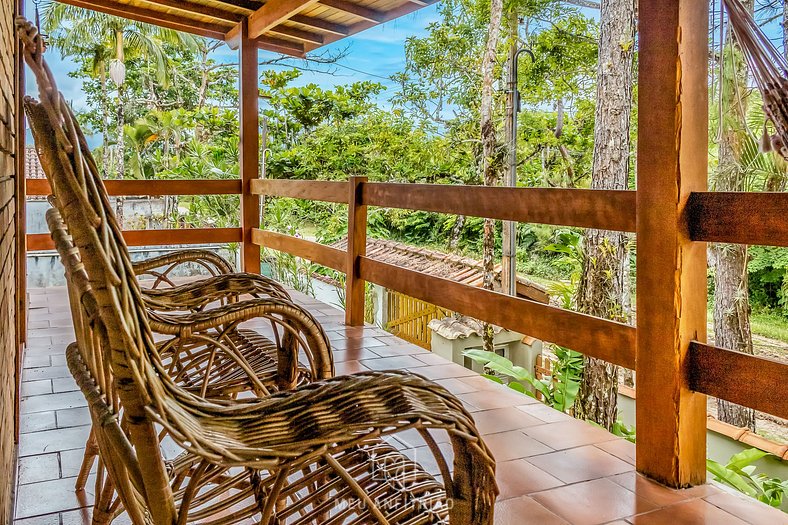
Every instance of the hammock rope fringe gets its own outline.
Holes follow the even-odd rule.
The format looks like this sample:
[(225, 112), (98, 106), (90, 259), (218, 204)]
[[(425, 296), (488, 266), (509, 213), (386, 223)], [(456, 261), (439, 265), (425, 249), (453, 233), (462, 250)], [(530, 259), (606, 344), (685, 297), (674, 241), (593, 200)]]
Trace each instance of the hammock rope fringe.
[[(749, 11), (737, 0), (722, 0), (729, 15), (729, 22), (753, 76), (754, 81), (762, 95), (766, 118), (774, 124), (775, 134), (764, 138), (761, 147), (764, 151), (775, 151), (788, 161), (788, 62), (758, 25)], [(768, 135), (765, 129), (764, 135)]]

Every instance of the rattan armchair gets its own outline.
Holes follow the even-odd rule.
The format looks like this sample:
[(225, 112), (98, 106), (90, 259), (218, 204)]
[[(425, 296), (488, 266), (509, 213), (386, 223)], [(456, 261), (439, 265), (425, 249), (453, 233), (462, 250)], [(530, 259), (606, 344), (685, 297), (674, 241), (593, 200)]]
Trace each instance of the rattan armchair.
[[(67, 364), (88, 402), (102, 462), (132, 524), (170, 525), (190, 523), (219, 524), (242, 523), (252, 517), (264, 524), (414, 524), (491, 525), (497, 490), (492, 457), (463, 404), (443, 388), (417, 375), (398, 372), (376, 372), (328, 379), (253, 399), (207, 398), (182, 386), (152, 335), (149, 312), (116, 221), (106, 207), (106, 195), (76, 123), (43, 60), (41, 42), (33, 25), (18, 21), (24, 56), (37, 79), (42, 102), (27, 101), (30, 121), (41, 157), (88, 279), (76, 279), (73, 297), (79, 301), (81, 341), (67, 349)], [(269, 297), (234, 303), (222, 308), (190, 314), (194, 331), (210, 330), (252, 318), (266, 318), (288, 338), (278, 365), (289, 363), (294, 374), (298, 353), (319, 343), (325, 334), (311, 315), (284, 299)], [(433, 476), (391, 444), (390, 437), (415, 428), (426, 445), (418, 450), (437, 465), (438, 473)], [(170, 462), (164, 459), (160, 446), (162, 431), (185, 451)], [(446, 436), (454, 458), (449, 461), (437, 438)]]

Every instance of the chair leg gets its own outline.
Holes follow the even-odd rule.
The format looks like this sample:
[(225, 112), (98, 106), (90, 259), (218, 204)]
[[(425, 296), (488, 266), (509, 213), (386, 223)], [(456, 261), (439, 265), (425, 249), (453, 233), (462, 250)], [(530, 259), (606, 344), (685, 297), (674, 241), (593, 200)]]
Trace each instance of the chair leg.
[(93, 465), (99, 453), (98, 444), (92, 428), (86, 444), (86, 449), (82, 464), (76, 481), (75, 488), (78, 491), (84, 490), (89, 475)]

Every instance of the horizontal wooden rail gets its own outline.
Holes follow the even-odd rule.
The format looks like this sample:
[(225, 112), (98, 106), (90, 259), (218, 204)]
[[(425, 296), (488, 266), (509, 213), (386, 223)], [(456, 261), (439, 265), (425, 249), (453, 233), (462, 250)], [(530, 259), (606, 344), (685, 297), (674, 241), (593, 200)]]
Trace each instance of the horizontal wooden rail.
[(788, 209), (788, 193), (769, 192), (765, 193), (743, 192), (692, 192), (688, 202), (688, 222), (691, 239), (697, 241), (732, 243), (755, 245), (788, 246), (788, 221), (785, 214)]
[(788, 397), (785, 393), (785, 385), (788, 378), (788, 364), (769, 358), (751, 355), (692, 341), (689, 354), (689, 383), (693, 390), (777, 416), (783, 418), (788, 418)]
[(334, 269), (346, 273), (346, 263), (347, 255), (345, 251), (329, 246), (283, 234), (255, 228), (252, 231), (252, 242), (258, 246), (288, 253)]
[[(108, 194), (112, 196), (151, 196), (174, 195), (196, 195), (241, 194), (241, 182), (237, 179), (229, 180), (108, 180), (104, 181)], [(26, 195), (31, 196), (47, 196), (51, 194), (51, 187), (47, 179), (26, 179)]]
[[(221, 244), (241, 241), (241, 228), (185, 228), (183, 229), (128, 230), (123, 232), (124, 238), (128, 246), (162, 246), (200, 244)], [(26, 239), (27, 251), (54, 250), (54, 244), (49, 234), (28, 234)]]
[(520, 299), (381, 262), (367, 257), (360, 257), (360, 274), (362, 279), (442, 307), (446, 308), (534, 337), (567, 347), (587, 355), (632, 369), (635, 367), (635, 327), (590, 316), (527, 300)]
[(374, 183), (364, 183), (361, 189), (363, 205), (447, 213), (528, 223), (538, 223), (631, 232), (636, 230), (636, 192), (623, 190), (597, 190), (541, 188), (515, 188), (449, 185)]
[(348, 204), (348, 182), (342, 182), (297, 180), (274, 179), (258, 179), (251, 181), (252, 194), (329, 202), (342, 203)]

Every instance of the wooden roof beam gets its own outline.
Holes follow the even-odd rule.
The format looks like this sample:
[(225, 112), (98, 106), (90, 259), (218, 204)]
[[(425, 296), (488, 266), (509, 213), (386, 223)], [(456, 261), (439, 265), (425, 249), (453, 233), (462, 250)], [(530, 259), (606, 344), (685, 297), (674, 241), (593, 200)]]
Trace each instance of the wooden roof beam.
[(344, 0), (320, 0), (320, 4), (358, 17), (370, 22), (377, 24), (386, 20), (386, 13), (382, 12)]
[(203, 22), (172, 14), (156, 11), (152, 9), (117, 3), (110, 3), (99, 0), (61, 0), (62, 3), (111, 15), (168, 28), (219, 40), (224, 40), (228, 27), (222, 24)]
[(291, 41), (268, 36), (262, 36), (253, 40), (257, 43), (258, 48), (270, 51), (284, 54), (300, 58), (305, 57), (305, 46), (300, 43)]
[(146, 0), (147, 2), (163, 6), (164, 7), (181, 11), (193, 13), (214, 18), (229, 23), (237, 24), (244, 18), (244, 15), (219, 8), (180, 0)]
[(292, 27), (282, 25), (278, 25), (271, 29), (269, 33), (285, 36), (309, 43), (319, 45), (323, 45), (324, 39), (322, 35), (313, 32), (307, 31)]
[[(390, 11), (384, 12), (380, 12), (381, 17), (379, 22), (375, 22), (365, 19), (350, 26), (347, 26), (347, 34), (335, 34), (327, 35), (324, 39), (324, 45), (335, 42), (347, 36), (353, 35), (382, 23), (407, 15), (421, 8), (423, 3), (427, 5), (434, 5), (438, 0), (423, 0), (423, 2), (408, 2)], [(317, 45), (307, 44), (305, 51), (308, 52), (317, 48)], [(328, 2), (336, 2), (339, 0), (324, 0), (320, 3), (328, 6)]]
[(270, 30), (313, 4), (317, 3), (317, 0), (270, 0), (259, 9), (249, 16), (249, 38), (255, 39), (261, 36)]
[(290, 21), (299, 24), (341, 37), (348, 36), (350, 33), (350, 28), (346, 26), (321, 19), (302, 15), (293, 15), (290, 19)]

